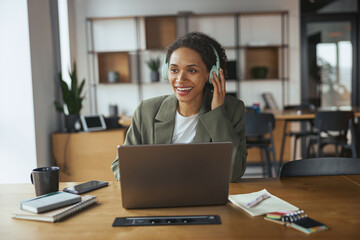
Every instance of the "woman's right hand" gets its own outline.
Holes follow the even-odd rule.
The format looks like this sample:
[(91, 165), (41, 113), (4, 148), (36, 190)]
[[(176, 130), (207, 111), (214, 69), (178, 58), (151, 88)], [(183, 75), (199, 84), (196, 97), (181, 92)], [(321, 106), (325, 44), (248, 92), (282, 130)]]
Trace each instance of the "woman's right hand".
[(220, 77), (217, 76), (215, 72), (213, 72), (213, 76), (211, 79), (212, 83), (214, 87), (213, 97), (211, 105), (211, 109), (213, 110), (220, 106), (224, 104), (226, 94), (226, 90), (225, 77), (223, 69), (220, 68), (219, 71), (219, 75)]

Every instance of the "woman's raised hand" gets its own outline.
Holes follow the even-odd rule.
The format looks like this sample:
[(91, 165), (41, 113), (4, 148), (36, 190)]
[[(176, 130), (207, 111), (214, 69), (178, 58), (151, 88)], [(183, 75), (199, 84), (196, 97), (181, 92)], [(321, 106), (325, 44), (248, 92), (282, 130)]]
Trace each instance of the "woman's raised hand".
[[(211, 109), (213, 110), (218, 107), (224, 104), (226, 92), (226, 88), (224, 72), (220, 67), (219, 71), (219, 75), (218, 77), (214, 71), (211, 80), (214, 87), (213, 97), (211, 105)], [(220, 79), (219, 77), (220, 75)]]

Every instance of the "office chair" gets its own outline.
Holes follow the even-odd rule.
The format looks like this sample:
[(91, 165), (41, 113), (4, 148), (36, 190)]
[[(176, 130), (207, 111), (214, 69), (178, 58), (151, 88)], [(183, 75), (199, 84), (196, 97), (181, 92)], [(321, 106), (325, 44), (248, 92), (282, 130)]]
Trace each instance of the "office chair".
[(284, 163), (281, 168), (280, 173), (280, 177), (287, 177), (310, 176), (320, 176), (341, 175), (345, 175), (360, 174), (360, 159), (350, 158), (312, 158), (308, 159), (296, 160)]
[[(355, 146), (355, 137), (353, 125), (354, 117), (354, 111), (317, 111), (314, 122), (314, 126), (317, 132), (315, 136), (311, 137), (309, 142), (307, 151), (309, 157), (311, 146), (316, 145), (317, 147), (316, 157), (323, 157), (323, 150), (324, 146), (329, 145), (335, 145), (335, 156), (338, 157), (339, 156), (338, 147), (341, 146), (341, 156), (344, 156), (345, 150), (347, 149), (351, 150), (352, 156), (353, 158), (357, 158), (357, 154)], [(348, 144), (347, 134), (349, 130), (351, 134), (351, 142), (352, 143)]]
[[(296, 157), (297, 143), (299, 139), (305, 139), (309, 136), (313, 135), (313, 120), (309, 119), (287, 119), (289, 120), (285, 120), (284, 125), (280, 155), (279, 164), (281, 166), (283, 162), (283, 157), (285, 146), (285, 142), (286, 137), (294, 137), (294, 148), (292, 160), (293, 159), (294, 161)], [(315, 111), (315, 105), (311, 104), (302, 104), (298, 105), (292, 105), (284, 106), (284, 111), (291, 110), (295, 111), (308, 112)], [(290, 131), (286, 132), (288, 122), (306, 122), (310, 123), (310, 130)]]
[[(257, 113), (252, 112), (248, 113), (245, 113), (245, 124), (246, 140), (247, 148), (251, 148), (255, 147), (265, 151), (266, 161), (265, 165), (267, 166), (265, 170), (263, 164), (263, 173), (266, 170), (269, 177), (272, 177), (272, 167), (270, 157), (270, 151), (272, 154), (273, 162), (276, 173), (278, 170), (275, 154), (275, 149), (273, 137), (272, 132), (275, 127), (275, 119), (273, 114), (269, 113)], [(269, 137), (266, 135), (269, 134)]]
[(360, 159), (360, 117), (355, 117), (354, 120), (353, 130), (354, 132), (354, 142), (356, 150), (357, 157), (359, 157)]

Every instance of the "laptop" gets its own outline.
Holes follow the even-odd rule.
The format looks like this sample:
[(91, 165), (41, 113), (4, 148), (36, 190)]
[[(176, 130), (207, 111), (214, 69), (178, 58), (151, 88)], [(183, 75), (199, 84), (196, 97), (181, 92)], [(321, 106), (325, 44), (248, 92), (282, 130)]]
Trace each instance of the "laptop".
[(142, 208), (176, 207), (191, 206), (214, 205), (226, 204), (228, 199), (232, 149), (232, 143), (228, 142), (220, 143), (206, 143), (172, 144), (118, 146), (120, 177), (120, 181), (123, 207), (129, 209)]

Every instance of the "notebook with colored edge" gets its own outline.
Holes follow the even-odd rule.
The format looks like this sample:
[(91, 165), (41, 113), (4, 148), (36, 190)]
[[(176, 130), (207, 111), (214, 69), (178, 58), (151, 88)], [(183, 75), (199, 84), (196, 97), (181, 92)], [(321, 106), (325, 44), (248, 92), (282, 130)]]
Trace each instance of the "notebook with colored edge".
[(328, 226), (309, 217), (307, 215), (302, 209), (298, 211), (291, 212), (287, 211), (275, 212), (266, 214), (265, 218), (264, 219), (272, 222), (291, 227), (304, 233), (309, 234), (321, 231), (328, 229)]

